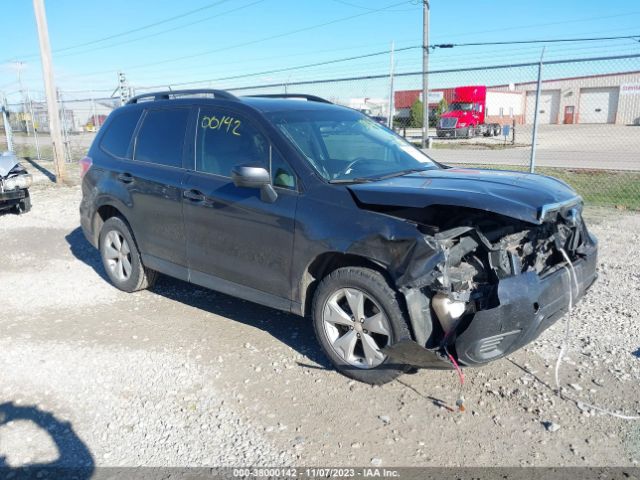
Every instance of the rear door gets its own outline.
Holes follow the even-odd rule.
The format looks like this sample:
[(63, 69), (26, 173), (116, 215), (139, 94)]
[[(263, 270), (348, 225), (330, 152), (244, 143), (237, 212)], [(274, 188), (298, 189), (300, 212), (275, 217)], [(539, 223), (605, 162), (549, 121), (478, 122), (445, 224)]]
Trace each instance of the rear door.
[(135, 137), (133, 147), (133, 161), (129, 162), (124, 170), (118, 174), (118, 181), (126, 185), (129, 190), (132, 203), (131, 213), (133, 217), (131, 221), (135, 226), (134, 234), (146, 264), (153, 268), (164, 270), (172, 264), (183, 267), (187, 266), (184, 225), (182, 215), (182, 182), (185, 176), (183, 161), (185, 140), (190, 111), (188, 107), (151, 107), (145, 110)]
[[(291, 293), (290, 270), (293, 245), (295, 212), (298, 196), (296, 178), (293, 171), (272, 146), (268, 138), (257, 125), (240, 113), (233, 110), (219, 107), (206, 107), (199, 111), (195, 128), (195, 164), (185, 181), (184, 215), (187, 240), (187, 250), (191, 279), (195, 282), (228, 293), (280, 308), (288, 308), (287, 303)], [(230, 178), (233, 166), (250, 163), (271, 167), (273, 185), (279, 196), (273, 204), (262, 201), (258, 189), (236, 187)], [(239, 286), (253, 289), (252, 295), (246, 296), (248, 289)]]

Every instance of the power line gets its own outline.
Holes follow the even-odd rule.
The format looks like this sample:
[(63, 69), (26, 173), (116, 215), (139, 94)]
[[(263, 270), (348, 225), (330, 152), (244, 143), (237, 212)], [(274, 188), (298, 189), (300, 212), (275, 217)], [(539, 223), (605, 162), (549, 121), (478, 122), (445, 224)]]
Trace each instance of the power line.
[[(293, 67), (289, 67), (245, 74), (194, 81), (175, 83), (171, 83), (172, 86), (183, 86), (218, 81), (237, 79), (283, 72), (297, 70), (349, 61), (377, 56), (389, 54), (391, 50), (386, 50), (384, 51), (376, 52), (362, 55), (343, 58), (308, 64)], [(421, 46), (410, 46), (394, 50), (398, 52), (421, 48)], [(157, 88), (165, 86), (166, 85), (160, 85), (145, 88)]]
[[(334, 24), (376, 13), (384, 11), (399, 5), (404, 4), (406, 0), (399, 2), (374, 10), (339, 18), (329, 21), (265, 37), (225, 47), (222, 47), (194, 54), (171, 58), (159, 61), (128, 67), (123, 67), (122, 70), (128, 71), (158, 65), (195, 58), (208, 55), (219, 52), (251, 45), (308, 31), (313, 30)], [(115, 70), (112, 69), (94, 73), (111, 73)]]
[[(484, 58), (489, 58), (493, 59), (502, 57), (507, 60), (511, 58), (533, 55), (538, 59), (540, 52), (539, 46), (528, 46), (519, 48), (483, 50), (472, 55), (474, 60)], [(640, 44), (634, 43), (622, 44), (619, 42), (614, 43), (613, 41), (602, 45), (581, 46), (574, 48), (563, 48), (559, 50), (547, 50), (545, 56), (564, 54), (571, 52), (599, 51), (614, 48), (633, 49), (633, 47), (640, 47)], [(448, 53), (445, 57), (435, 56), (432, 57), (432, 63), (439, 63), (462, 59), (466, 60), (470, 58), (469, 51), (461, 53), (455, 54)]]
[[(261, 63), (271, 64), (273, 60), (284, 60), (290, 58), (305, 56), (304, 57), (313, 56), (319, 54), (358, 50), (368, 47), (380, 45), (388, 45), (388, 42), (370, 42), (366, 44), (352, 45), (348, 47), (336, 48), (297, 52), (284, 55), (249, 57), (237, 58), (233, 61), (215, 62), (216, 68), (232, 65), (244, 65), (249, 64), (253, 65)], [(61, 79), (72, 78), (89, 78), (98, 75), (103, 75), (105, 71), (75, 75), (69, 73), (57, 77)], [(205, 74), (211, 71), (211, 65), (200, 63), (195, 67), (190, 70), (191, 73), (185, 76), (191, 77), (194, 72), (206, 72)], [(175, 67), (166, 67), (161, 69), (154, 69), (154, 74), (161, 74), (167, 72), (176, 73)], [(403, 44), (414, 44), (414, 40), (405, 40), (396, 41), (396, 45)], [(232, 74), (239, 73), (241, 71), (231, 72)], [(113, 72), (110, 69), (107, 73)]]
[[(175, 83), (171, 83), (172, 86), (184, 86), (212, 82), (238, 79), (283, 72), (292, 71), (321, 66), (350, 61), (382, 55), (389, 54), (391, 50), (385, 50), (368, 54), (336, 59), (291, 67), (280, 68), (244, 74), (199, 80)], [(412, 50), (421, 48), (421, 46), (410, 46), (395, 50), (398, 52)], [(166, 86), (166, 84), (147, 87), (145, 88), (158, 88)], [(502, 42), (500, 44), (510, 45), (512, 42)], [(524, 43), (526, 42), (515, 41), (512, 43)], [(601, 40), (608, 40), (612, 38), (604, 38)], [(533, 42), (538, 43), (538, 41)]]
[(448, 35), (449, 38), (455, 38), (479, 34), (501, 32), (512, 30), (519, 30), (523, 29), (557, 25), (563, 25), (571, 23), (578, 23), (612, 18), (625, 17), (636, 15), (640, 15), (640, 11), (630, 12), (619, 14), (604, 16), (592, 17), (579, 19), (558, 21), (554, 22), (549, 22), (537, 24), (521, 25), (520, 26), (504, 27), (498, 29), (461, 33), (463, 34)]
[(527, 44), (553, 43), (574, 42), (602, 41), (605, 40), (630, 39), (635, 40), (640, 39), (640, 35), (632, 35), (628, 36), (601, 37), (581, 38), (548, 39), (509, 41), (485, 42), (463, 43), (453, 43), (431, 44), (428, 47), (432, 49), (441, 48), (448, 48), (474, 46), (504, 45)]
[(229, 10), (184, 24), (157, 32), (112, 44), (95, 47), (77, 52), (71, 52), (61, 55), (56, 55), (56, 58), (66, 57), (95, 52), (97, 50), (107, 49), (123, 45), (127, 45), (138, 41), (143, 40), (161, 35), (188, 27), (211, 20), (211, 19), (220, 17), (241, 10), (254, 6), (267, 0), (256, 0), (251, 3)]
[[(528, 62), (483, 66), (459, 68), (431, 70), (430, 74), (459, 73), (471, 71), (492, 70), (501, 70), (507, 68), (515, 68), (532, 66), (536, 66), (540, 63), (539, 62)], [(337, 83), (349, 81), (364, 80), (384, 79), (388, 78), (388, 73), (369, 75), (345, 77), (340, 78), (318, 79), (307, 80), (287, 83), (288, 86), (293, 86), (308, 85), (322, 83)], [(574, 59), (562, 59), (545, 61), (545, 65), (559, 65), (575, 63), (629, 59), (640, 59), (640, 54), (626, 54), (628, 55), (606, 56), (593, 57)], [(225, 88), (225, 90), (232, 91), (250, 90), (282, 87), (284, 82), (277, 83)], [(407, 71), (393, 74), (396, 77), (410, 77), (422, 75), (422, 71)]]
[[(255, 76), (299, 70), (333, 64), (342, 63), (369, 57), (383, 55), (390, 52), (387, 50), (363, 55), (359, 55), (345, 58), (331, 59), (325, 61), (291, 67), (286, 67), (280, 68), (241, 74), (234, 74), (223, 77), (204, 79), (196, 81), (190, 81), (166, 82), (161, 85), (143, 87), (151, 89), (171, 85), (177, 86), (197, 84), (225, 80), (247, 78)], [(461, 53), (457, 55), (448, 55), (445, 57), (435, 57), (434, 67), (439, 68), (450, 68), (455, 65), (460, 65), (459, 59), (469, 59), (469, 53)], [(504, 60), (507, 62), (515, 58), (529, 57), (535, 53), (536, 57), (539, 51), (536, 47), (530, 46), (526, 47), (512, 49), (502, 55), (504, 58), (507, 54), (509, 58)], [(611, 49), (612, 45), (606, 45), (601, 47), (584, 47), (564, 49), (560, 51), (550, 53), (557, 58), (571, 51), (587, 54), (593, 52), (595, 53), (604, 49)], [(473, 55), (473, 59), (489, 57), (493, 59), (499, 58), (500, 49), (491, 51), (485, 51)], [(398, 52), (409, 52), (416, 47), (404, 47), (396, 50)], [(249, 60), (250, 63), (255, 61), (266, 60), (271, 60), (268, 58), (262, 58)], [(335, 73), (342, 72), (343, 68), (334, 71)], [(634, 43), (629, 45), (629, 47), (639, 45)], [(414, 62), (406, 62), (407, 67)], [(228, 62), (226, 65), (240, 62)], [(367, 67), (375, 64), (368, 63)], [(317, 52), (306, 52), (309, 53), (319, 53)], [(333, 70), (326, 71), (323, 72), (326, 73)], [(217, 68), (222, 65), (216, 65)], [(361, 68), (366, 65), (360, 65)], [(624, 51), (617, 50), (621, 53)]]
[[(166, 87), (168, 84), (175, 87), (215, 82), (227, 80), (234, 80), (269, 74), (300, 70), (315, 67), (328, 65), (361, 59), (371, 57), (389, 54), (389, 50), (368, 54), (319, 62), (291, 67), (281, 68), (236, 75), (198, 80), (196, 81), (174, 82), (167, 82), (161, 85), (144, 86), (144, 88), (151, 89)], [(421, 48), (420, 46), (397, 48), (396, 52), (415, 50)], [(516, 56), (528, 56), (540, 53), (537, 49), (533, 53), (530, 46), (525, 53)], [(452, 64), (445, 58), (438, 68), (451, 68)], [(575, 50), (587, 52), (595, 52), (602, 49), (584, 48), (582, 49), (569, 49), (575, 51)], [(566, 54), (566, 51), (557, 52), (558, 55)], [(342, 71), (342, 69), (334, 71), (337, 73)], [(489, 55), (493, 58), (497, 57), (494, 55)], [(612, 49), (609, 46), (603, 48)], [(328, 74), (328, 71), (323, 72)]]
[[(127, 35), (158, 26), (205, 10), (209, 9), (230, 1), (232, 0), (218, 0), (205, 6), (176, 15), (148, 24), (129, 30), (90, 41), (58, 49), (53, 50), (53, 53), (56, 53), (96, 44), (119, 37)], [(36, 57), (40, 54), (21, 55), (19, 58), (31, 58)]]
[[(371, 11), (376, 10), (369, 7), (364, 7), (366, 6), (359, 5), (343, 0), (333, 0), (334, 2), (349, 6), (355, 8)], [(395, 12), (401, 12), (414, 11), (417, 9), (413, 8), (409, 8), (407, 9), (394, 10), (390, 10), (388, 11)], [(415, 6), (416, 4), (414, 2), (410, 2)]]

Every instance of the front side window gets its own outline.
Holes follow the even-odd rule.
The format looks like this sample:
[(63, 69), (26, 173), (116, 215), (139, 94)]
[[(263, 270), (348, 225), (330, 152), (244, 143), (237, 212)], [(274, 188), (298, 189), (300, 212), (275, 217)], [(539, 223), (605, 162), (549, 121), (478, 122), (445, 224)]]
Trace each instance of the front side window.
[(163, 109), (149, 110), (144, 117), (142, 125), (137, 136), (134, 155), (134, 160), (168, 166), (177, 167), (182, 167), (182, 155), (185, 135), (189, 112), (189, 108), (167, 108)]
[(122, 158), (126, 158), (133, 134), (143, 110), (137, 109), (129, 110), (125, 109), (114, 116), (101, 140), (100, 147), (107, 152), (114, 156)]
[(296, 190), (296, 178), (294, 172), (288, 164), (276, 150), (272, 148), (271, 153), (271, 177), (273, 186), (287, 189)]
[(242, 116), (232, 112), (219, 109), (201, 109), (198, 117), (196, 141), (196, 171), (229, 177), (234, 166), (249, 164), (258, 164), (268, 168), (269, 154), (269, 143), (266, 137)]
[(438, 167), (423, 152), (370, 118), (356, 111), (332, 108), (328, 109), (275, 112), (270, 115), (270, 120), (299, 151), (320, 175), (329, 181), (342, 181), (375, 179), (377, 177), (405, 173), (409, 170), (415, 171)]

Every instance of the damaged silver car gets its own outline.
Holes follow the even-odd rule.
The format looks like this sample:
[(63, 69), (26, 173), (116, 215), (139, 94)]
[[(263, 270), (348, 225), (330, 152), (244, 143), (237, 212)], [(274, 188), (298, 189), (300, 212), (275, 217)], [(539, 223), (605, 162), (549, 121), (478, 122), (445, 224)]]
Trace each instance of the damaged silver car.
[(32, 183), (32, 176), (27, 171), (19, 162), (15, 154), (11, 152), (5, 152), (0, 155), (0, 211), (13, 210), (17, 213), (27, 213), (31, 208), (31, 202), (30, 195), (28, 190)]

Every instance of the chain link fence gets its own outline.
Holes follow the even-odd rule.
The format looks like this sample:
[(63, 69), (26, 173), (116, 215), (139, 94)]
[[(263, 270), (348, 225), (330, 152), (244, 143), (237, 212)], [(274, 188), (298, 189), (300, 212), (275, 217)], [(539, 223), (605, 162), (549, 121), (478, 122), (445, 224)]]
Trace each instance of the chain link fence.
[[(620, 56), (479, 67), (430, 71), (429, 76), (429, 155), (446, 165), (529, 171), (555, 176), (568, 182), (591, 204), (640, 210), (640, 55)], [(338, 104), (361, 110), (382, 123), (389, 124), (391, 116), (393, 128), (410, 141), (419, 143), (422, 135), (420, 108), (422, 73), (418, 71), (342, 78), (276, 83), (217, 85), (239, 96), (248, 95), (299, 93), (318, 95)], [(86, 93), (60, 91), (59, 98), (67, 161), (76, 162), (83, 156), (109, 113), (119, 105), (119, 98), (93, 96)], [(51, 159), (51, 152), (46, 105), (42, 94), (35, 93), (7, 103), (16, 148), (18, 155), (35, 159)], [(464, 86), (481, 87), (479, 96), (469, 97)], [(452, 124), (453, 120), (442, 121), (448, 117), (455, 119), (456, 125), (448, 130), (439, 127)], [(143, 93), (145, 89), (137, 88), (136, 93)]]

